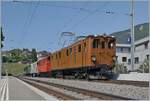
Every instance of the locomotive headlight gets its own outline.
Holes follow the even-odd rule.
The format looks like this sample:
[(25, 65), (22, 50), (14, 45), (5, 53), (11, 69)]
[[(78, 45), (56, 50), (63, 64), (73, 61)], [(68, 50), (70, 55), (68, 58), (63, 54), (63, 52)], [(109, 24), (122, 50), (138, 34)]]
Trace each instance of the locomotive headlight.
[(116, 62), (117, 61), (117, 57), (113, 57), (113, 61)]
[(96, 56), (94, 54), (91, 58), (93, 62), (96, 62)]

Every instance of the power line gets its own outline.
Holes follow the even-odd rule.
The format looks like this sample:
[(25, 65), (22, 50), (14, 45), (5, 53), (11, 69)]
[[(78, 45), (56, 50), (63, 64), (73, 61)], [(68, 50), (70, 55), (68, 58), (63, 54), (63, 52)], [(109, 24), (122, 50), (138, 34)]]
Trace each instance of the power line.
[(25, 27), (29, 27), (27, 26), (28, 22), (28, 18), (30, 18), (30, 13), (28, 12), (31, 12), (30, 9), (31, 11), (31, 7), (30, 5), (27, 11), (27, 13), (28, 11), (27, 16), (25, 22), (21, 31), (22, 35), (23, 36), (19, 39), (21, 39), (19, 43), (20, 44), (22, 44), (22, 41), (24, 37), (25, 29), (28, 29)]
[[(56, 7), (65, 8), (70, 9), (79, 10), (81, 14), (81, 11), (86, 12), (90, 13), (89, 14), (81, 19), (80, 18), (79, 22), (75, 23), (70, 29), (76, 28), (78, 25), (87, 19), (93, 14), (97, 12), (100, 12), (108, 14), (120, 14), (129, 15), (126, 13), (121, 13), (109, 11), (103, 10), (99, 10), (99, 8), (92, 10), (82, 7), (77, 8), (79, 7), (71, 7), (59, 5), (49, 4), (42, 4), (38, 2), (39, 3), (33, 4), (35, 3), (32, 4), (32, 2), (20, 2), (23, 3), (35, 5), (35, 6), (31, 15), (30, 19), (29, 20), (29, 24), (28, 22), (27, 28), (23, 28), (27, 30), (24, 30), (23, 34), (26, 35), (27, 34), (31, 24), (34, 16), (39, 5), (42, 6), (46, 6), (51, 7), (49, 6)], [(72, 17), (70, 18), (72, 19), (68, 20), (68, 22), (63, 25), (62, 29), (57, 32), (57, 34), (58, 34), (63, 31), (63, 29), (67, 27), (69, 24), (69, 23), (73, 21), (75, 17), (79, 15), (79, 13), (76, 14)], [(110, 1), (107, 1), (101, 8), (101, 9), (107, 5)], [(24, 36), (22, 40), (22, 43), (25, 38)], [(86, 4), (85, 2), (84, 7)], [(61, 40), (61, 37), (60, 38)]]
[(25, 37), (27, 34), (31, 25), (32, 21), (37, 9), (40, 3), (40, 1), (38, 1), (33, 9), (33, 11), (30, 18), (26, 29), (24, 28), (25, 29), (22, 35), (24, 35), (22, 41), (23, 44), (24, 40), (26, 37)]
[(98, 8), (91, 12), (87, 15), (85, 16), (72, 26), (69, 30), (70, 30), (76, 27), (81, 23), (91, 16), (93, 14), (99, 11), (99, 9), (102, 9), (111, 1), (106, 1), (108, 2), (104, 3), (103, 7), (102, 5), (101, 8), (98, 7)]
[[(87, 2), (83, 4), (81, 8), (80, 6), (80, 12), (77, 13), (70, 18), (67, 23), (65, 23), (61, 30), (58, 31), (57, 34), (61, 34), (61, 33), (65, 27), (66, 28), (68, 25), (69, 24), (74, 20), (75, 16), (76, 17), (81, 13), (81, 9), (85, 9), (83, 8), (87, 6), (86, 5), (89, 3)], [(61, 41), (62, 36), (60, 36), (58, 44), (59, 46)]]

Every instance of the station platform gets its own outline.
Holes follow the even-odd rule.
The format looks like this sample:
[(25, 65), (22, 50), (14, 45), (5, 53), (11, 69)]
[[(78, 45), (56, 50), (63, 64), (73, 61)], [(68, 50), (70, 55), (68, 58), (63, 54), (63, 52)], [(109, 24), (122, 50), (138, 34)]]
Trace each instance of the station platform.
[[(0, 87), (3, 88), (0, 95), (1, 95), (1, 100), (31, 100), (38, 101), (38, 100), (41, 101), (55, 101), (58, 99), (54, 97), (49, 95), (42, 91), (22, 81), (14, 77), (10, 77), (12, 76), (8, 77), (4, 77), (6, 78), (2, 79), (0, 85), (1, 83)], [(5, 88), (3, 85), (3, 87), (2, 86), (3, 82), (8, 82), (5, 84), (7, 84)], [(2, 96), (4, 96), (3, 99), (2, 98)], [(2, 94), (4, 93), (5, 91), (5, 94)], [(5, 80), (6, 79), (8, 80)]]

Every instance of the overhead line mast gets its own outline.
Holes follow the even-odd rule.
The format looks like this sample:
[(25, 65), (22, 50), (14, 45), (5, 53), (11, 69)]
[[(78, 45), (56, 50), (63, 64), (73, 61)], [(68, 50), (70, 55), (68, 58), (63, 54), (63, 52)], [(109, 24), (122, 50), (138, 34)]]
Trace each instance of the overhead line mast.
[(135, 16), (134, 11), (134, 0), (132, 0), (131, 3), (131, 16), (130, 14), (131, 18), (131, 32), (130, 30), (131, 34), (131, 68), (133, 72), (134, 69), (134, 51), (135, 47), (134, 42), (134, 14)]

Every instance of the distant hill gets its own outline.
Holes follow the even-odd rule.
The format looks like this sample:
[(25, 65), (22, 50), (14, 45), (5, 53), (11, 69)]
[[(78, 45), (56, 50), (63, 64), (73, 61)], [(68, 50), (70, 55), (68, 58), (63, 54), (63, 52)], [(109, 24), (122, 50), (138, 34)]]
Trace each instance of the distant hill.
[[(139, 40), (148, 36), (149, 34), (149, 23), (142, 23), (144, 24), (139, 24), (135, 26), (135, 41)], [(122, 44), (129, 44), (128, 39), (130, 36), (130, 29), (127, 29), (127, 30), (116, 32), (115, 32), (109, 35), (115, 36), (117, 40), (117, 43)]]
[(4, 67), (6, 68), (2, 68), (2, 72), (4, 75), (5, 71), (6, 69), (8, 72), (8, 74), (17, 75), (25, 73), (24, 72), (24, 68), (28, 65), (26, 64), (12, 63), (4, 63), (3, 66)]

